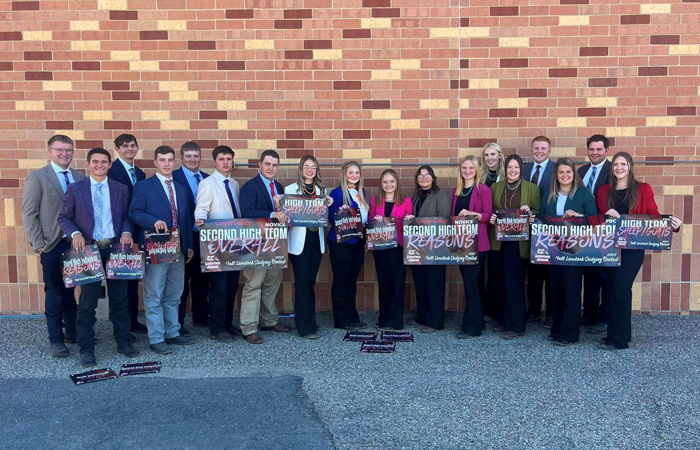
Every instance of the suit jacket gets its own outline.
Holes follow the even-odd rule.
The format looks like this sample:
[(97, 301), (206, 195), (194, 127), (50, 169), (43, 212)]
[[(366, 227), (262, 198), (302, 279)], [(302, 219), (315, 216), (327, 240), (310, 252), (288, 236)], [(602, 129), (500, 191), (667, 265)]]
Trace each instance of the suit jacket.
[[(242, 217), (247, 218), (270, 218), (271, 213), (274, 212), (274, 206), (270, 197), (269, 191), (269, 187), (264, 184), (260, 175), (258, 174), (243, 185), (240, 190), (240, 208), (242, 213)], [(283, 194), (284, 188), (279, 182), (275, 180), (275, 194)]]
[[(594, 186), (593, 193), (594, 197), (596, 196), (600, 188), (604, 185), (610, 183), (611, 169), (611, 165), (610, 161), (606, 159), (597, 177), (596, 182)], [(579, 176), (583, 182), (584, 177), (591, 166), (591, 163), (589, 162), (578, 168), (578, 172)]]
[[(413, 214), (413, 205), (411, 197), (404, 197), (404, 201), (403, 204), (399, 205), (395, 203), (392, 209), (391, 215), (395, 220), (397, 235), (398, 245), (403, 246), (404, 239), (403, 228), (403, 220), (405, 216)], [(368, 216), (371, 220), (377, 215), (384, 217), (385, 213), (385, 201), (383, 201), (379, 204), (376, 204), (377, 197), (373, 197), (370, 201), (370, 210)]]
[[(143, 229), (153, 229), (155, 224), (159, 220), (163, 220), (170, 231), (172, 227), (172, 215), (170, 201), (158, 177), (154, 174), (153, 176), (134, 185), (133, 193), (129, 210), (129, 220)], [(193, 230), (193, 214), (189, 211), (186, 190), (177, 183), (171, 184), (175, 190), (176, 196), (178, 219), (180, 230)], [(193, 236), (191, 232), (181, 232), (180, 236), (182, 249), (185, 254), (188, 249), (193, 249)], [(140, 230), (138, 238), (138, 242), (143, 245), (144, 241), (143, 230)]]
[[(121, 161), (114, 160), (107, 174), (108, 178), (123, 184), (127, 187), (129, 196), (129, 200), (133, 193), (133, 186), (131, 178)], [(145, 172), (138, 167), (134, 166), (137, 180), (137, 182), (145, 179), (146, 177)]]
[[(289, 233), (288, 250), (290, 254), (297, 255), (301, 254), (305, 245), (306, 227), (293, 226), (289, 228)], [(296, 195), (300, 195), (298, 188), (298, 183), (293, 183), (285, 188), (284, 194)], [(325, 251), (324, 227), (319, 227), (318, 231), (320, 244), (320, 251), (323, 255)], [(316, 185), (315, 190), (315, 195), (328, 195), (325, 190), (322, 194), (320, 190)]]
[[(587, 216), (598, 215), (595, 199), (592, 194), (587, 188), (580, 186), (576, 191), (574, 195), (569, 195), (565, 203), (564, 210), (572, 210)], [(557, 208), (557, 202), (556, 198), (549, 202), (549, 189), (542, 198), (542, 202), (541, 213), (547, 215), (557, 215), (556, 206)]]
[[(478, 251), (481, 252), (490, 250), (490, 244), (488, 234), (488, 226), (493, 209), (492, 202), (492, 191), (485, 184), (481, 183), (473, 191), (470, 199), (469, 210), (480, 213), (482, 216), (478, 224)], [(455, 187), (452, 200), (452, 215), (457, 216), (460, 212), (455, 210), (456, 204), (458, 197)]]
[[(543, 194), (545, 190), (549, 190), (551, 187), (552, 178), (555, 164), (552, 160), (548, 160), (547, 165), (544, 170), (544, 173), (540, 173), (540, 183), (538, 184), (540, 191), (541, 199), (544, 198)], [(522, 173), (522, 177), (524, 180), (529, 182), (533, 174), (534, 162), (528, 162), (523, 165)]]
[[(58, 222), (63, 231), (69, 236), (76, 231), (81, 233), (88, 245), (94, 239), (93, 234), (95, 225), (93, 200), (91, 193), (91, 181), (88, 177), (80, 181), (69, 185), (63, 201), (62, 207), (58, 218)], [(116, 239), (118, 240), (123, 232), (133, 233), (133, 225), (128, 216), (129, 203), (128, 198), (128, 190), (126, 186), (113, 180), (108, 180), (112, 221)]]
[(430, 193), (421, 206), (420, 211), (417, 211), (419, 203), (418, 198), (412, 198), (413, 206), (413, 215), (424, 217), (450, 217), (451, 215), (450, 200), (445, 192), (439, 189), (438, 191)]
[[(521, 190), (521, 199), (520, 206), (528, 205), (532, 214), (539, 214), (541, 209), (540, 194), (539, 188), (535, 184), (522, 179)], [(493, 194), (492, 199), (493, 211), (505, 208), (501, 201), (507, 180), (503, 180), (492, 185), (491, 188)], [(491, 250), (501, 250), (501, 241), (496, 240), (495, 226), (489, 226), (488, 231)], [(525, 259), (529, 259), (530, 249), (530, 241), (519, 241), (519, 247), (521, 258)]]
[[(185, 188), (187, 192), (188, 205), (191, 211), (194, 213), (196, 206), (197, 199), (195, 199), (194, 194), (190, 185), (188, 181), (187, 177), (181, 167), (172, 172), (173, 180)], [(203, 179), (199, 182), (201, 187), (201, 181), (202, 181), (209, 177), (207, 173), (200, 171)]]
[[(35, 252), (43, 247), (45, 252), (52, 250), (62, 238), (63, 232), (57, 221), (64, 195), (61, 184), (52, 166), (50, 164), (27, 175), (23, 192), (22, 215), (23, 224), (28, 235), (30, 244)], [(77, 170), (69, 169), (76, 182), (85, 179), (85, 175)]]
[[(216, 176), (212, 176), (200, 182), (198, 189), (196, 208), (194, 212), (195, 221), (199, 219), (233, 219), (233, 214), (229, 199), (223, 182)], [(240, 190), (238, 182), (231, 180), (230, 187), (232, 195), (236, 204), (238, 217), (242, 217), (240, 207)]]
[[(327, 235), (329, 240), (337, 242), (335, 227), (335, 215), (344, 203), (342, 187), (337, 187), (329, 194), (333, 199), (333, 205), (329, 209), (329, 219), (330, 227)], [(348, 206), (356, 209), (360, 207), (350, 195), (350, 203)], [(342, 242), (344, 244), (353, 244), (359, 241), (356, 239), (350, 239)], [(363, 193), (366, 199), (366, 193), (363, 188)], [(367, 204), (368, 212), (370, 207)]]

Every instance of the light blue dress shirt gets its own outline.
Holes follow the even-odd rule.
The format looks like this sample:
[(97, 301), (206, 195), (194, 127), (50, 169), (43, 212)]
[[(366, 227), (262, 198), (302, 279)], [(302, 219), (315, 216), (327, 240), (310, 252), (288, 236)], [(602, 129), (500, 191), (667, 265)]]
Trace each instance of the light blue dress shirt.
[(52, 161), (51, 165), (56, 174), (61, 185), (64, 193), (66, 192), (67, 186), (63, 172), (68, 171), (68, 176), (70, 183), (74, 183), (75, 181), (70, 169), (64, 169), (59, 166)]
[(181, 168), (184, 174), (193, 193), (195, 202), (197, 198), (198, 188), (197, 178), (196, 180), (195, 174), (198, 174), (200, 178), (200, 183), (204, 179), (202, 175), (201, 171), (193, 172), (188, 169), (183, 165)]
[[(266, 190), (269, 196), (272, 203), (274, 209), (274, 200), (270, 187), (270, 182), (274, 182), (274, 180), (270, 180), (266, 179), (261, 172), (259, 175), (265, 186), (266, 186)], [(275, 192), (276, 195), (282, 195), (285, 193), (283, 192)], [(273, 218), (274, 215), (274, 211), (270, 214), (270, 218)]]
[(94, 200), (96, 194), (97, 186), (102, 183), (101, 193), (102, 192), (102, 212), (94, 211), (94, 214), (102, 214), (102, 239), (109, 239), (115, 237), (111, 209), (110, 196), (108, 184), (108, 180), (106, 179), (101, 183), (99, 183), (91, 177), (90, 178), (92, 199)]

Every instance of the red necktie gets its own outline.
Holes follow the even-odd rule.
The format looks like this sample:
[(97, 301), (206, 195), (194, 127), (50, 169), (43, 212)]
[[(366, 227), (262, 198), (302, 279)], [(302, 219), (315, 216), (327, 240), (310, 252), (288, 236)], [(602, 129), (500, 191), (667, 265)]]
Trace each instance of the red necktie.
[(178, 229), (178, 223), (177, 212), (172, 184), (172, 180), (165, 180), (169, 190), (169, 198), (171, 207), (172, 221), (172, 229)]
[(275, 188), (274, 181), (271, 181), (270, 184), (271, 193), (273, 201), (273, 211), (276, 211), (274, 204), (274, 198), (276, 194), (275, 192)]

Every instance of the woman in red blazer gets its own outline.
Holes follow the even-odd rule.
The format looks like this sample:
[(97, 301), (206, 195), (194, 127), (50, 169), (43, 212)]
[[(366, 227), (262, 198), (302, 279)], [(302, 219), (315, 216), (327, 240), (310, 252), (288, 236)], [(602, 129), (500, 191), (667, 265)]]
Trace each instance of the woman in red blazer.
[[(608, 318), (607, 337), (602, 339), (601, 348), (608, 350), (628, 349), (631, 335), (632, 286), (644, 260), (644, 250), (630, 250), (622, 249), (621, 254), (621, 265), (617, 267), (611, 267), (601, 271), (610, 297), (610, 314)], [(612, 169), (610, 184), (601, 186), (597, 195), (596, 201), (599, 214), (617, 218), (622, 214), (636, 214), (659, 215), (652, 188), (649, 184), (639, 182), (635, 179), (633, 159), (628, 152), (617, 152), (612, 160)], [(670, 220), (675, 233), (680, 230), (681, 220), (672, 216)]]
[(393, 169), (385, 169), (380, 176), (379, 182), (381, 189), (380, 194), (370, 199), (370, 209), (368, 217), (372, 218), (393, 217), (396, 225), (398, 246), (394, 248), (381, 250), (373, 250), (379, 290), (379, 316), (376, 328), (381, 331), (391, 331), (403, 328), (406, 269), (403, 263), (403, 218), (413, 212), (412, 198), (402, 195), (399, 177)]
[(481, 263), (490, 247), (487, 228), (492, 212), (492, 192), (482, 181), (477, 159), (473, 156), (464, 156), (460, 161), (459, 170), (460, 174), (452, 199), (452, 216), (476, 216), (478, 220), (478, 232), (477, 237), (479, 257), (477, 265), (459, 265), (462, 276), (465, 294), (465, 310), (461, 330), (456, 337), (465, 339), (482, 335), (483, 319), (481, 297), (477, 280)]

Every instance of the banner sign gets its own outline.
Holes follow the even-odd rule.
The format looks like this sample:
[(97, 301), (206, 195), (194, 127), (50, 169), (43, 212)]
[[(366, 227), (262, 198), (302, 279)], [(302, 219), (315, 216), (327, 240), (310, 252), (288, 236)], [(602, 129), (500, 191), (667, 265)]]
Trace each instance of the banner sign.
[(86, 245), (83, 252), (77, 252), (72, 248), (68, 251), (61, 254), (62, 279), (66, 288), (70, 288), (91, 283), (100, 282), (105, 279), (103, 266), (99, 250), (96, 245)]
[(138, 363), (130, 364), (123, 364), (120, 371), (119, 376), (121, 377), (126, 376), (146, 374), (159, 373), (161, 369), (161, 362), (157, 361), (151, 361), (149, 362)]
[(380, 219), (376, 219), (368, 220), (365, 225), (366, 235), (366, 244), (367, 250), (381, 250), (393, 248), (396, 248), (398, 245), (395, 220), (393, 217), (383, 217)]
[(402, 342), (414, 342), (413, 332), (400, 332), (394, 331), (392, 332), (382, 332), (381, 337), (381, 341)]
[(145, 265), (144, 256), (144, 252), (134, 252), (131, 245), (124, 246), (118, 242), (110, 246), (109, 256), (106, 269), (106, 278), (117, 280), (129, 280), (142, 279), (144, 275), (144, 269)]
[(616, 246), (621, 249), (658, 250), (671, 250), (673, 232), (670, 215), (655, 216), (647, 215), (620, 215), (616, 222), (617, 230), (617, 237)]
[(361, 239), (363, 236), (363, 227), (361, 213), (354, 208), (349, 208), (345, 209), (339, 209), (335, 215), (335, 229), (337, 242), (341, 243), (353, 239)]
[(478, 244), (477, 240), (478, 226), (477, 216), (455, 217), (450, 218), (438, 217), (427, 218), (415, 217), (409, 220), (404, 218), (404, 265), (449, 265), (468, 264), (472, 265), (478, 263)]
[(396, 347), (396, 343), (388, 341), (366, 341), (362, 343), (361, 352), (366, 353), (393, 353)]
[(495, 224), (496, 237), (498, 241), (526, 241), (530, 239), (529, 228), (529, 215), (523, 214), (521, 210), (517, 209), (501, 209), (496, 211), (496, 226)]
[(376, 332), (351, 331), (347, 332), (343, 340), (347, 342), (358, 342), (371, 341), (375, 340), (377, 336)]
[(324, 196), (315, 196), (293, 195), (285, 194), (281, 204), (281, 210), (288, 218), (290, 226), (309, 227), (324, 227), (328, 225), (328, 199)]
[(288, 267), (288, 228), (286, 224), (282, 224), (276, 219), (256, 218), (258, 219), (226, 219), (204, 220), (203, 226), (199, 228), (201, 263), (201, 272), (212, 272), (231, 271), (249, 269), (283, 269)]
[(593, 216), (565, 219), (560, 216), (538, 216), (532, 225), (531, 252), (531, 263), (545, 265), (582, 266), (620, 266), (620, 251), (615, 245), (617, 239), (616, 232), (616, 219), (606, 219), (602, 216)]
[(102, 368), (72, 375), (70, 377), (75, 385), (80, 385), (100, 381), (117, 378), (117, 374), (110, 368)]
[(181, 255), (181, 251), (180, 234), (178, 229), (173, 229), (166, 232), (157, 232), (154, 230), (146, 230), (144, 233), (144, 245), (146, 256), (146, 265), (155, 265), (170, 262), (178, 262)]

